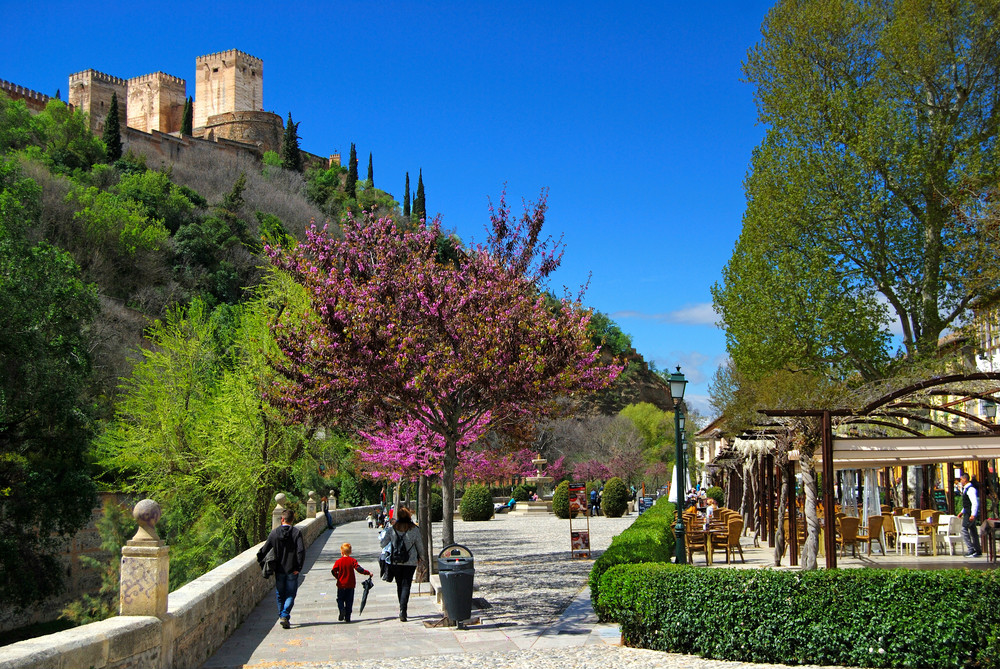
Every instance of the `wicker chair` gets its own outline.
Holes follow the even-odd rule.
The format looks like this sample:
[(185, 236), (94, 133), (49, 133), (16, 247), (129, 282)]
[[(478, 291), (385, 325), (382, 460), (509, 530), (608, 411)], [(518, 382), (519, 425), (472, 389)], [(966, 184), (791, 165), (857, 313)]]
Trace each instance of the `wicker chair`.
[(846, 516), (839, 519), (838, 524), (838, 534), (836, 540), (837, 544), (841, 547), (841, 557), (845, 554), (847, 545), (852, 546), (852, 556), (856, 556), (856, 549), (858, 541), (858, 529), (860, 521), (857, 517)]
[(880, 545), (883, 556), (886, 552), (883, 536), (885, 521), (883, 516), (869, 516), (868, 521), (868, 530), (864, 533), (858, 533), (857, 538), (858, 542), (867, 543), (867, 553), (870, 557), (872, 553), (872, 542), (877, 541)]

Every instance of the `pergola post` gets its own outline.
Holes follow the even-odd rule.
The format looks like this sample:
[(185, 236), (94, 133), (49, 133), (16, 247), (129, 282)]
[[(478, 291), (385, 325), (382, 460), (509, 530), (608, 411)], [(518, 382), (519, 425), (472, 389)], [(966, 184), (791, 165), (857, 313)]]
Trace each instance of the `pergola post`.
[(902, 504), (903, 508), (910, 508), (909, 501), (908, 474), (908, 466), (901, 466), (902, 478)]
[(833, 454), (833, 443), (831, 413), (829, 410), (823, 410), (821, 420), (821, 431), (823, 483), (824, 517), (825, 530), (824, 534), (826, 557), (826, 568), (831, 569), (837, 568), (835, 533), (836, 518), (835, 513), (835, 503), (833, 483), (834, 477)]
[(764, 457), (767, 465), (767, 476), (768, 484), (767, 488), (768, 500), (767, 508), (768, 518), (768, 543), (770, 548), (774, 548), (776, 544), (776, 508), (778, 501), (776, 486), (774, 459), (773, 455), (768, 455)]
[(789, 460), (785, 466), (786, 473), (785, 484), (788, 489), (787, 497), (788, 531), (786, 538), (786, 542), (789, 547), (790, 562), (790, 566), (798, 566), (797, 527), (797, 520), (796, 497), (794, 466)]
[(944, 486), (946, 494), (948, 513), (952, 515), (955, 515), (954, 498), (955, 464), (952, 461), (947, 464), (947, 479)]

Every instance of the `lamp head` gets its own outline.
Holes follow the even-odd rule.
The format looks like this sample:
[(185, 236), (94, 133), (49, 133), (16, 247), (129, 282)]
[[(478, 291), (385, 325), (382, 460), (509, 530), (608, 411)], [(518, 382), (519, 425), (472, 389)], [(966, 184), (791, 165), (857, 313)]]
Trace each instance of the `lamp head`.
[(672, 399), (675, 407), (677, 407), (683, 399), (687, 381), (680, 370), (680, 366), (678, 364), (676, 372), (670, 375), (669, 386)]

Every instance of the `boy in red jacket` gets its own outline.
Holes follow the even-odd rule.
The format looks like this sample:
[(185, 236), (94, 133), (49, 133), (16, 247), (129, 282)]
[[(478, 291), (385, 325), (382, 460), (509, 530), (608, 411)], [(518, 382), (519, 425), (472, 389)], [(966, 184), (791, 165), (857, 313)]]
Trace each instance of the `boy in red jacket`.
[(338, 591), (337, 600), (339, 611), (339, 620), (350, 624), (356, 585), (355, 571), (371, 577), (371, 572), (364, 569), (351, 555), (352, 547), (350, 543), (344, 543), (341, 547), (341, 558), (336, 561), (331, 570), (332, 574), (337, 580)]

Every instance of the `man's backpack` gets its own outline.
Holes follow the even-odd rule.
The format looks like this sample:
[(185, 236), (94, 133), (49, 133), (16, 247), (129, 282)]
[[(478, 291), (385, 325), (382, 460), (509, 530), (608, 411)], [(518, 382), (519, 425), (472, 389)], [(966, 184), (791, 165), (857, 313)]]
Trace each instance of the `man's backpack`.
[(409, 551), (405, 546), (404, 536), (393, 530), (393, 539), (391, 543), (390, 563), (394, 565), (403, 565), (409, 561)]

